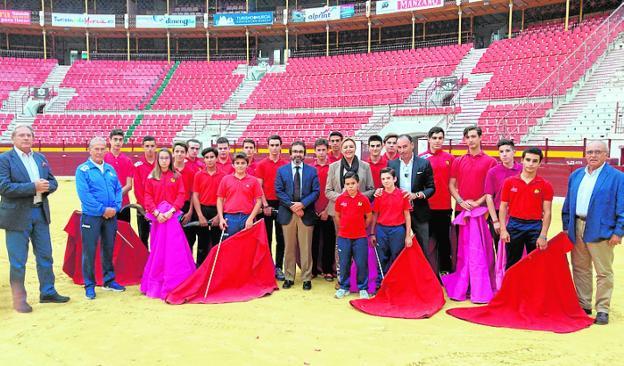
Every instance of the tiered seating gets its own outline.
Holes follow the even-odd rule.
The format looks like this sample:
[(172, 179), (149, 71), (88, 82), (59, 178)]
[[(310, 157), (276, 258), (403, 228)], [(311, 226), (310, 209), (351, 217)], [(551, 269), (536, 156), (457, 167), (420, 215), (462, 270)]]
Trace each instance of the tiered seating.
[(227, 120), (231, 121), (236, 119), (237, 118), (237, 114), (235, 113), (225, 113), (221, 114), (214, 114), (211, 116), (211, 120)]
[(80, 115), (50, 114), (42, 114), (37, 116), (32, 126), (35, 132), (36, 139), (47, 144), (86, 144), (93, 137), (98, 136), (107, 137), (109, 133), (112, 129), (119, 128), (126, 131), (135, 119), (135, 116), (129, 115), (88, 115), (84, 114)]
[(272, 73), (265, 76), (250, 97), (244, 108), (298, 108), (386, 105), (387, 104), (401, 104), (426, 77), (437, 77), (450, 75), (472, 45), (457, 45), (363, 54), (355, 54), (327, 57), (301, 58), (291, 58), (285, 73)]
[[(585, 21), (580, 25), (566, 32), (561, 23), (543, 25), (531, 27), (516, 38), (500, 40), (491, 45), (475, 67), (472, 73), (493, 73), (492, 78), (477, 96), (477, 99), (499, 98), (503, 99), (530, 96), (547, 96), (553, 93), (557, 95), (565, 93), (585, 72), (602, 53), (605, 48), (605, 42), (599, 42), (596, 35), (591, 37), (600, 43), (598, 48), (591, 53), (579, 52), (573, 53), (588, 37), (605, 18), (595, 17)], [(563, 67), (553, 79), (543, 83), (556, 68)], [(572, 59), (565, 61), (568, 56), (573, 54)], [(611, 38), (615, 33), (607, 35)]]
[(145, 115), (140, 123), (133, 132), (132, 138), (138, 140), (147, 135), (150, 135), (155, 137), (159, 145), (168, 146), (179, 131), (181, 131), (190, 121), (193, 115), (187, 114), (182, 115)]
[(479, 118), (478, 124), (483, 130), (483, 141), (495, 143), (501, 136), (510, 137), (519, 142), (521, 137), (527, 133), (529, 128), (536, 125), (539, 119), (544, 117), (547, 111), (552, 108), (552, 103), (548, 103), (524, 104), (511, 104), (489, 105)]
[(231, 75), (238, 65), (237, 61), (203, 62), (188, 61), (180, 64), (169, 83), (155, 104), (153, 109), (170, 110), (213, 109), (219, 109), (232, 94), (243, 80), (244, 75)]
[(78, 95), (73, 98), (67, 105), (67, 109), (72, 110), (133, 110), (142, 108), (149, 101), (149, 97), (169, 69), (170, 65), (163, 61), (86, 61), (78, 61), (73, 64), (62, 83), (60, 87), (68, 87), (75, 88)]
[(56, 60), (31, 59), (27, 58), (10, 58), (0, 57), (0, 106), (2, 105), (2, 101), (8, 98), (10, 92), (17, 90), (21, 87), (36, 86), (41, 86), (45, 81), (52, 70), (57, 64)]
[(461, 112), (461, 107), (445, 106), (447, 107), (416, 108), (406, 109), (398, 109), (394, 111), (392, 115), (400, 117), (407, 116), (418, 116), (441, 115), (456, 114)]
[(279, 133), (285, 144), (289, 144), (297, 140), (302, 140), (309, 144), (313, 143), (316, 138), (328, 136), (331, 131), (336, 130), (340, 131), (346, 136), (353, 136), (358, 129), (363, 125), (367, 123), (373, 112), (327, 112), (325, 113), (262, 114), (257, 114), (249, 124), (237, 143), (241, 144), (244, 138), (252, 138), (258, 141), (265, 141), (268, 136), (275, 133)]
[(0, 133), (4, 132), (7, 128), (11, 121), (13, 120), (14, 116), (13, 114), (0, 114)]

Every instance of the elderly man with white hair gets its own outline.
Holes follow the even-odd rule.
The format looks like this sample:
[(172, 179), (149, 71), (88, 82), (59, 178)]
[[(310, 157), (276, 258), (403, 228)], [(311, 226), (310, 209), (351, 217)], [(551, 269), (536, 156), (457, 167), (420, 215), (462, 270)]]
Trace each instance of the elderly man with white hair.
[(101, 238), (101, 252), (103, 276), (103, 289), (120, 292), (126, 289), (115, 281), (115, 276), (112, 262), (114, 245), (117, 228), (117, 222), (116, 213), (120, 211), (122, 202), (122, 188), (113, 167), (103, 161), (106, 150), (106, 139), (102, 137), (93, 137), (89, 144), (89, 159), (77, 167), (76, 173), (76, 186), (82, 209), (81, 225), (82, 245), (82, 269), (84, 280), (86, 298), (91, 300), (96, 298), (94, 270), (95, 252), (97, 243)]
[(592, 293), (593, 281), (592, 264), (596, 273), (596, 300), (595, 304), (597, 313), (595, 323), (603, 325), (609, 322), (610, 301), (613, 289), (613, 271), (614, 247), (620, 243), (624, 234), (624, 174), (608, 164), (609, 152), (607, 145), (601, 141), (587, 143), (585, 154), (587, 166), (574, 171), (569, 178), (567, 193), (562, 211), (563, 230), (567, 232), (570, 239), (575, 245), (571, 255), (573, 276), (579, 302), (588, 315), (592, 313)]
[(27, 314), (33, 310), (26, 300), (27, 295), (24, 283), (30, 241), (36, 258), (41, 303), (61, 303), (69, 301), (69, 297), (59, 295), (55, 288), (55, 277), (53, 271), (53, 262), (51, 241), (49, 228), (50, 220), (50, 212), (48, 198), (59, 186), (44, 155), (32, 150), (34, 135), (32, 128), (27, 125), (19, 125), (13, 130), (12, 137), (14, 148), (0, 155), (0, 227), (6, 231), (6, 243), (10, 266), (10, 281), (15, 311)]

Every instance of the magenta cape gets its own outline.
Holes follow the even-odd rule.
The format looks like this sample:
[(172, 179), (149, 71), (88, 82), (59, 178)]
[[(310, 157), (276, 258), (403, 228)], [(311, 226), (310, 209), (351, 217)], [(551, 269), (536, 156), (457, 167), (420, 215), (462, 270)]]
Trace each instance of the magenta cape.
[[(218, 257), (215, 264), (215, 258), (219, 245), (212, 248), (206, 259), (193, 275), (188, 278), (166, 297), (166, 301), (171, 304), (196, 303), (223, 303), (248, 301), (269, 294), (278, 289), (274, 275), (274, 266), (268, 246), (266, 230), (262, 219), (254, 224), (252, 228), (240, 232), (228, 238), (221, 243)], [(215, 265), (210, 287), (207, 288), (213, 264)]]
[[(122, 285), (135, 285), (140, 283), (144, 267), (148, 257), (148, 252), (138, 236), (127, 222), (117, 220), (118, 225), (113, 254), (113, 263), (115, 274), (115, 280)], [(64, 229), (68, 236), (63, 266), (63, 271), (72, 279), (75, 284), (84, 285), (84, 280), (82, 273), (82, 247), (80, 225), (81, 213), (78, 211), (74, 211)], [(95, 254), (95, 263), (94, 272), (97, 286), (103, 285), (102, 274), (102, 269), (100, 244), (98, 242)]]
[(513, 266), (509, 268), (505, 276), (500, 290), (487, 306), (449, 309), (447, 313), (458, 318), (475, 323), (498, 327), (534, 330), (550, 331), (558, 333), (565, 333), (577, 331), (590, 326), (594, 322), (582, 309), (577, 298), (566, 255), (573, 247), (566, 234), (560, 233), (549, 241), (549, 247), (545, 250), (535, 250)]
[[(151, 251), (143, 273), (140, 289), (147, 297), (165, 299), (167, 295), (195, 271), (195, 265), (190, 248), (178, 219), (182, 213), (178, 211), (167, 221), (161, 224), (150, 212), (145, 215), (151, 222), (150, 239)], [(168, 212), (172, 206), (164, 200), (157, 208), (159, 212)]]
[(488, 303), (494, 295), (495, 288), (494, 257), (492, 239), (485, 218), (488, 211), (486, 207), (479, 207), (469, 211), (463, 211), (454, 219), (454, 224), (459, 225), (459, 237), (456, 272), (441, 277), (449, 298), (458, 301), (465, 301), (469, 294), (471, 302), (478, 303)]
[(415, 237), (412, 247), (406, 248), (401, 252), (391, 267), (383, 281), (378, 293), (372, 299), (363, 299), (351, 300), (350, 304), (360, 311), (373, 315), (389, 317), (415, 319), (431, 317), (442, 308), (445, 302), (442, 288), (439, 283), (428, 262), (424, 256)]

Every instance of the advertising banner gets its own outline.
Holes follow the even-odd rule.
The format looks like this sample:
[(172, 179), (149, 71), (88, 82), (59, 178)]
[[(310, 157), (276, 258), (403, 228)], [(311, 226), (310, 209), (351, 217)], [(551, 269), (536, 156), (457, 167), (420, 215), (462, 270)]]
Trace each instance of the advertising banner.
[(444, 7), (444, 0), (385, 0), (381, 1), (376, 1), (376, 14), (385, 14), (397, 12), (420, 10), (433, 8), (440, 7)]
[(266, 25), (272, 25), (274, 21), (274, 14), (271, 10), (267, 12), (259, 12), (237, 13), (218, 13), (214, 14), (214, 26), (243, 26)]
[(195, 15), (136, 15), (136, 28), (196, 28), (196, 19)]
[(65, 27), (99, 28), (115, 28), (115, 15), (103, 14), (84, 14), (62, 13), (52, 13), (52, 26)]
[(292, 11), (292, 22), (305, 22), (328, 21), (349, 18), (353, 17), (355, 12), (354, 5), (352, 4), (347, 4), (347, 5), (313, 8)]
[(0, 23), (5, 24), (31, 24), (31, 16), (30, 12), (26, 11), (2, 10), (0, 10)]

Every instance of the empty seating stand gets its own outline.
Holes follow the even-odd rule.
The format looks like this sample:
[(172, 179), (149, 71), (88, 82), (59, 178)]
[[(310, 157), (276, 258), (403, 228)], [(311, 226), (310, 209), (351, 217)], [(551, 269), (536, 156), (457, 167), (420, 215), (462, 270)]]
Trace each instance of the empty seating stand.
[(395, 110), (392, 115), (397, 117), (420, 116), (441, 115), (456, 114), (461, 112), (461, 107), (445, 106), (447, 107), (439, 107), (421, 108), (399, 109)]
[(99, 136), (107, 138), (111, 130), (117, 128), (127, 131), (129, 127), (135, 119), (135, 115), (113, 115), (91, 114), (46, 114), (37, 116), (32, 126), (35, 132), (35, 140), (43, 144), (50, 145), (81, 145), (85, 146), (92, 137)]
[(244, 75), (233, 75), (232, 73), (240, 63), (233, 61), (222, 61), (210, 62), (188, 61), (181, 62), (167, 86), (154, 105), (153, 109), (166, 110), (219, 109), (229, 98), (243, 80)]
[(180, 114), (178, 115), (168, 114), (151, 115), (145, 115), (132, 134), (132, 138), (137, 141), (139, 141), (145, 136), (150, 135), (155, 137), (159, 146), (169, 146), (178, 132), (180, 132), (190, 122), (192, 115), (188, 114)]
[(67, 105), (67, 110), (133, 110), (142, 109), (149, 101), (150, 97), (163, 79), (169, 69), (170, 65), (163, 61), (78, 61), (73, 64), (60, 86), (75, 88), (77, 95)]
[(0, 57), (0, 107), (4, 100), (8, 98), (10, 92), (18, 90), (21, 87), (39, 87), (44, 83), (52, 70), (57, 64), (57, 60), (48, 60), (24, 58), (20, 58)]
[(1, 133), (7, 130), (8, 126), (12, 120), (13, 120), (14, 116), (13, 114), (0, 114), (0, 133)]
[(510, 138), (517, 142), (527, 133), (530, 128), (536, 125), (539, 119), (544, 117), (547, 111), (552, 108), (552, 103), (548, 102), (549, 103), (505, 104), (490, 105), (482, 113), (479, 118), (478, 125), (483, 129), (483, 142), (496, 143), (501, 137)]
[(405, 100), (426, 77), (438, 77), (451, 75), (455, 68), (473, 45), (468, 44), (383, 52), (367, 54), (355, 54), (327, 57), (295, 58), (290, 59), (285, 73), (275, 73), (267, 74), (256, 88), (243, 108), (269, 109), (274, 108), (307, 108), (330, 107), (365, 106), (402, 104)]

